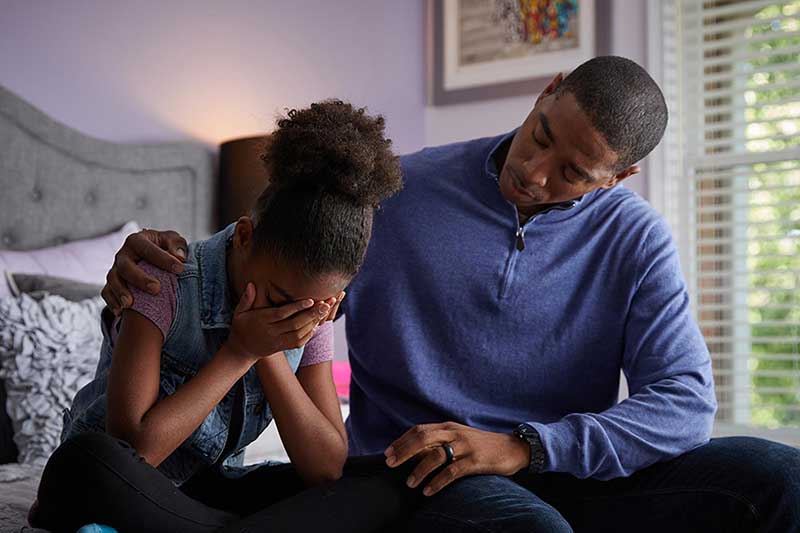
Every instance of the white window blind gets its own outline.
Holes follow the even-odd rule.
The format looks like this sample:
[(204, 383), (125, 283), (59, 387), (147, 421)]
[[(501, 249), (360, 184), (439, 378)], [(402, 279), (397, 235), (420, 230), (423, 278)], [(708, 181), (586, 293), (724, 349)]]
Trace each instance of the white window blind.
[(762, 435), (800, 445), (800, 0), (653, 0), (649, 1), (650, 66), (664, 90), (670, 109), (670, 123), (661, 148), (651, 163), (651, 198), (668, 219), (678, 242), (695, 312), (712, 356), (719, 407), (716, 426), (718, 434), (742, 433)]

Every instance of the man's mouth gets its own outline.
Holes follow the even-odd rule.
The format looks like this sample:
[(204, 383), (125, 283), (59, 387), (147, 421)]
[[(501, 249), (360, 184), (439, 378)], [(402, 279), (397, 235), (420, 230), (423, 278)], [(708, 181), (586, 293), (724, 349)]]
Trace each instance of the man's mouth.
[(539, 198), (532, 193), (523, 186), (521, 181), (518, 176), (513, 169), (509, 166), (509, 173), (511, 184), (514, 189), (517, 193), (528, 197), (532, 199), (536, 200)]

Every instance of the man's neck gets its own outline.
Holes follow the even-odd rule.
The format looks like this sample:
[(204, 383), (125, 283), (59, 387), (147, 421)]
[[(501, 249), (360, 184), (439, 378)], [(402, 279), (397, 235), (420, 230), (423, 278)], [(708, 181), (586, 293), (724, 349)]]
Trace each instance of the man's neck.
[(555, 206), (559, 205), (559, 203), (549, 203), (547, 204), (542, 204), (534, 206), (527, 206), (523, 208), (517, 207), (521, 224), (523, 224), (527, 221), (534, 216)]

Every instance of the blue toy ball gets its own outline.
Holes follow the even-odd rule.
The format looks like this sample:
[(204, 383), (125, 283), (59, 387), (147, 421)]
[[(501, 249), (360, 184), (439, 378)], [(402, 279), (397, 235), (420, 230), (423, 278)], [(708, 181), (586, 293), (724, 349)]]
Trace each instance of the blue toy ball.
[(82, 526), (76, 533), (118, 533), (116, 529), (106, 525), (102, 525), (93, 523), (86, 525)]

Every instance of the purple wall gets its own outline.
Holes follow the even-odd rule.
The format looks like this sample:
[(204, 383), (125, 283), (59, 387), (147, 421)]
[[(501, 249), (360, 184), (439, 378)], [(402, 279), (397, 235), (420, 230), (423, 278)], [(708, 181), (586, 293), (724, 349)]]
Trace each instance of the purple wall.
[[(225, 140), (272, 130), (276, 116), (287, 107), (303, 107), (316, 100), (331, 97), (348, 99), (386, 117), (388, 132), (398, 153), (414, 152), (425, 144), (424, 118), (425, 110), (423, 0), (384, 1), (366, 0), (285, 0), (279, 1), (257, 0), (93, 0), (0, 0), (0, 83), (61, 122), (87, 134), (113, 141), (152, 141), (197, 139), (212, 145)], [(347, 358), (342, 319), (336, 323), (336, 358)]]
[(248, 1), (182, 0), (48, 1), (0, 0), (0, 83), (59, 120), (89, 135), (116, 141), (153, 141), (195, 138), (211, 144), (272, 129), (276, 115), (286, 107), (304, 106), (315, 100), (337, 96), (386, 115), (389, 133), (399, 152), (413, 151), (424, 145), (424, 126), (423, 1), (321, 0)]

